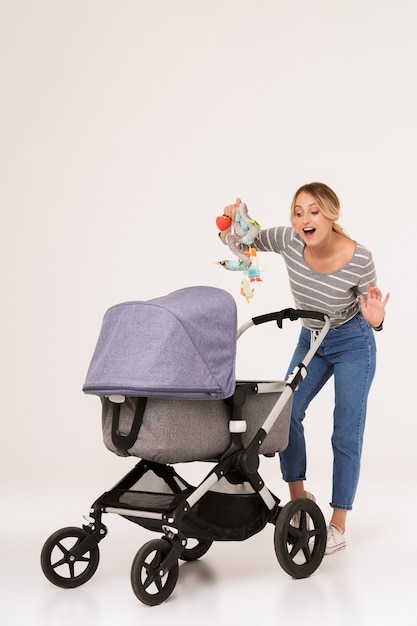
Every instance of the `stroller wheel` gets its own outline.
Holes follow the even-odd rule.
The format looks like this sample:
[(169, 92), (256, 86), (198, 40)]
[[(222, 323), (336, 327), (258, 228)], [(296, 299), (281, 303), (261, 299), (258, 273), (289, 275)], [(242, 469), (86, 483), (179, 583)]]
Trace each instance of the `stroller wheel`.
[(171, 549), (169, 542), (163, 539), (156, 539), (148, 542), (138, 551), (133, 561), (131, 571), (131, 582), (133, 590), (138, 599), (147, 605), (154, 606), (163, 602), (170, 596), (174, 589), (178, 578), (179, 568), (177, 559), (168, 571), (161, 570), (161, 565), (169, 553)]
[(308, 577), (319, 567), (325, 552), (327, 537), (327, 531), (325, 521), (321, 510), (315, 502), (306, 498), (300, 498), (288, 502), (279, 513), (275, 528), (274, 538), (275, 552), (279, 563), (286, 573), (297, 579)]
[[(211, 546), (213, 542), (212, 540), (196, 539), (189, 539), (187, 546), (181, 553), (180, 558), (185, 561), (193, 561), (198, 559), (204, 555), (208, 551)], [(190, 547), (187, 547), (189, 543)]]
[(43, 547), (41, 554), (41, 565), (43, 572), (48, 580), (57, 586), (65, 588), (75, 588), (87, 582), (94, 574), (97, 569), (99, 562), (99, 550), (97, 546), (91, 548), (82, 555), (74, 555), (74, 549), (79, 545), (81, 541), (87, 537), (87, 533), (84, 529), (76, 527), (68, 527), (57, 531), (48, 538)]

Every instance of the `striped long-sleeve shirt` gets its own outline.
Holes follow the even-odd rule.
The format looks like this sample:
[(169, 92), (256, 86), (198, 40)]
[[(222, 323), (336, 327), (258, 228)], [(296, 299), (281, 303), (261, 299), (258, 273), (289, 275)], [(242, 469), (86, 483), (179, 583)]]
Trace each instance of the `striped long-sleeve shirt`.
[[(277, 227), (259, 231), (259, 236), (254, 242), (258, 251), (271, 251), (281, 254), (286, 265), (291, 289), (297, 309), (319, 311), (328, 314), (332, 329), (348, 321), (356, 315), (360, 308), (359, 294), (366, 294), (366, 286), (368, 281), (372, 286), (376, 286), (376, 274), (371, 252), (360, 244), (356, 243), (355, 251), (350, 261), (340, 269), (332, 273), (324, 274), (312, 270), (305, 261), (303, 253), (305, 244), (299, 235), (290, 227)], [(308, 319), (303, 321), (305, 326), (313, 330), (320, 328), (320, 322)]]

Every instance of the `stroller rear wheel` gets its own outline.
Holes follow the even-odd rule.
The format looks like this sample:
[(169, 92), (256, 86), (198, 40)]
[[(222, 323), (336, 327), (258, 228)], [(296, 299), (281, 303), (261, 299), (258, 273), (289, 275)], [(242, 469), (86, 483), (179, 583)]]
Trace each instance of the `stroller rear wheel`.
[(278, 560), (284, 571), (294, 578), (298, 579), (308, 577), (319, 567), (325, 552), (327, 537), (326, 524), (321, 510), (315, 502), (306, 498), (300, 498), (288, 502), (279, 513), (275, 528), (274, 538), (275, 552)]
[(189, 539), (186, 548), (181, 552), (180, 558), (185, 561), (193, 561), (198, 559), (204, 555), (208, 551), (211, 546), (213, 542), (212, 540), (196, 539)]
[(161, 565), (169, 553), (172, 548), (169, 542), (163, 539), (158, 539), (147, 542), (137, 553), (133, 561), (131, 571), (131, 582), (133, 590), (138, 599), (147, 605), (154, 606), (163, 602), (170, 596), (174, 589), (177, 582), (179, 570), (177, 559), (167, 572), (161, 569)]
[(81, 542), (87, 537), (87, 533), (83, 528), (73, 527), (68, 527), (57, 531), (48, 538), (43, 547), (41, 554), (41, 565), (43, 572), (48, 580), (57, 586), (65, 588), (75, 588), (87, 582), (94, 574), (97, 569), (99, 562), (99, 550), (97, 546), (91, 548), (80, 556), (74, 555), (74, 551)]

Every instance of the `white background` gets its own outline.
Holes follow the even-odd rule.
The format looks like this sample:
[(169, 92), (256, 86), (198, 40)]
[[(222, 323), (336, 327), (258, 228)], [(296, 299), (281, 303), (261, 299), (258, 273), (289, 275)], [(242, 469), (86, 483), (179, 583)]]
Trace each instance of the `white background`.
[[(242, 544), (216, 544), (205, 560), (219, 585), (203, 613), (209, 621), (250, 623), (262, 606), (269, 619), (325, 620), (334, 618), (360, 621), (367, 612), (387, 624), (417, 624), (411, 591), (415, 586), (415, 475), (414, 328), (416, 112), (416, 9), (413, 0), (297, 0), (35, 0), (0, 0), (1, 115), (0, 170), (2, 293), (1, 545), (2, 605), (6, 625), (18, 623), (23, 616), (28, 624), (105, 623), (116, 615), (142, 620), (150, 615), (130, 591), (129, 567), (136, 550), (148, 539), (148, 533), (118, 518), (108, 520), (114, 532), (102, 545), (104, 568), (84, 587), (69, 593), (50, 586), (37, 565), (44, 540), (58, 527), (82, 524), (81, 516), (101, 492), (111, 487), (134, 463), (113, 456), (102, 444), (99, 400), (82, 394), (81, 388), (106, 308), (120, 301), (150, 299), (187, 286), (202, 284), (222, 287), (236, 296), (240, 323), (252, 316), (293, 305), (281, 259), (275, 255), (261, 255), (262, 280), (250, 305), (239, 294), (240, 276), (213, 264), (231, 254), (218, 241), (214, 218), (238, 195), (248, 204), (250, 214), (265, 227), (289, 223), (289, 206), (296, 187), (318, 179), (333, 187), (342, 201), (342, 223), (351, 236), (372, 250), (382, 292), (391, 291), (384, 332), (377, 335), (379, 366), (370, 397), (361, 483), (349, 527), (349, 550), (326, 561), (313, 578), (297, 583), (288, 579), (275, 561), (270, 531)], [(311, 408), (307, 427), (310, 487), (328, 518), (331, 474), (330, 443), (332, 396), (331, 384)], [(238, 374), (282, 378), (299, 329), (297, 325), (268, 335), (258, 328), (241, 344)], [(188, 610), (185, 590), (179, 587), (169, 603), (152, 610), (152, 618), (179, 623)], [(288, 498), (276, 460), (264, 467), (271, 489), (284, 499)], [(194, 566), (190, 578), (200, 593), (205, 586)], [(201, 469), (188, 466), (183, 470), (193, 479)]]

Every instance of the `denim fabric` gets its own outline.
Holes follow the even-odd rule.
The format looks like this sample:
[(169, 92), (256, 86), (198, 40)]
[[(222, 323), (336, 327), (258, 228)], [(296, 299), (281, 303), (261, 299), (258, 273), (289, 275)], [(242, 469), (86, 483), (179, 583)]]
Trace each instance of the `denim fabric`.
[[(281, 470), (285, 482), (305, 481), (307, 464), (303, 422), (307, 407), (331, 376), (334, 376), (335, 399), (333, 431), (332, 437), (333, 459), (333, 481), (331, 507), (351, 511), (358, 483), (368, 396), (374, 375), (376, 362), (376, 349), (373, 331), (359, 312), (354, 318), (335, 329), (330, 330), (309, 365), (306, 377), (294, 393), (288, 447), (280, 454)], [(287, 375), (302, 361), (310, 346), (312, 332), (303, 327)]]

